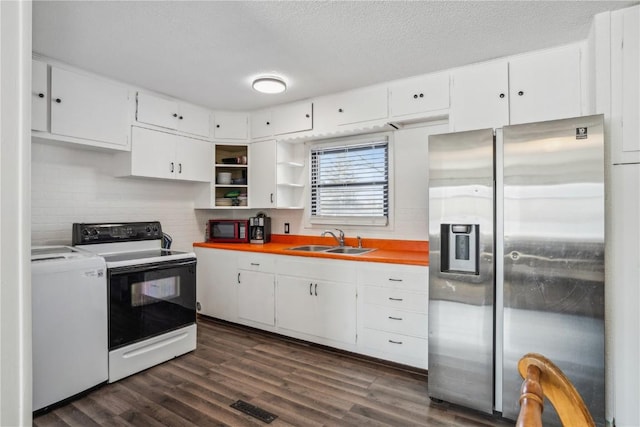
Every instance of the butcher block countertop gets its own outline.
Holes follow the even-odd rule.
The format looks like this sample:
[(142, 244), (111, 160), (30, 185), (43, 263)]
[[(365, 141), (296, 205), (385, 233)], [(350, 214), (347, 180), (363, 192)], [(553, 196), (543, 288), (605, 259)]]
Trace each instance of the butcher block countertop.
[[(336, 246), (337, 242), (331, 236), (323, 237), (296, 235), (272, 234), (270, 243), (262, 244), (238, 243), (215, 243), (197, 242), (192, 245), (196, 247), (231, 250), (262, 253), (332, 259), (339, 259), (355, 261), (427, 266), (429, 262), (428, 257), (429, 241), (394, 240), (382, 239), (362, 239), (363, 248), (375, 248), (376, 250), (358, 255), (331, 254), (322, 252), (309, 252), (288, 250), (288, 248), (304, 245), (327, 245)], [(356, 238), (345, 237), (345, 246), (358, 247)]]

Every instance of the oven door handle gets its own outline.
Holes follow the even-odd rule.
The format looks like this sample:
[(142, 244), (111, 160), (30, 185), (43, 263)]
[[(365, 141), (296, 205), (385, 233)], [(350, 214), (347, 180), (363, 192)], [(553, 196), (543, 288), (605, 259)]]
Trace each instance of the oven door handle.
[(185, 260), (164, 261), (164, 262), (145, 264), (137, 264), (132, 266), (114, 267), (108, 269), (110, 275), (117, 274), (122, 274), (138, 272), (143, 272), (154, 271), (171, 268), (177, 268), (185, 266), (196, 266), (196, 259), (183, 259)]

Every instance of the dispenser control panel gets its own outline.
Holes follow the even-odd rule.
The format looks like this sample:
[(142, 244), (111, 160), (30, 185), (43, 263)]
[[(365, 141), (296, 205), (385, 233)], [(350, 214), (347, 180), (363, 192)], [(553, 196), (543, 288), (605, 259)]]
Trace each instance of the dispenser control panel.
[(479, 274), (479, 224), (441, 224), (441, 271), (445, 272), (475, 274)]

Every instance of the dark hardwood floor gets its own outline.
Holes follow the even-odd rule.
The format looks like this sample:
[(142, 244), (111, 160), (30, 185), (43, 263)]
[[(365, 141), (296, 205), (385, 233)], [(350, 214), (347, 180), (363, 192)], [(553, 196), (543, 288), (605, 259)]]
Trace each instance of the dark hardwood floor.
[(270, 425), (275, 426), (506, 426), (514, 424), (446, 404), (436, 404), (427, 397), (427, 379), (424, 373), (410, 371), (249, 329), (200, 317), (198, 321), (198, 346), (195, 351), (112, 384), (105, 385), (74, 401), (35, 418), (34, 426), (91, 426), (95, 425), (132, 426), (255, 426), (267, 424), (228, 406), (237, 400), (243, 400), (278, 416)]

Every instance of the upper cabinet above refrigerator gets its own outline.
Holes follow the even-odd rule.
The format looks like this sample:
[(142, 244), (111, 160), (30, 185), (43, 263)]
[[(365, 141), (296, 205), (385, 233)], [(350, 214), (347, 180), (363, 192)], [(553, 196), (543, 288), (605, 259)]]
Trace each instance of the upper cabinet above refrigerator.
[(515, 57), (510, 59), (473, 65), (455, 70), (452, 74), (452, 84), (450, 122), (452, 131), (462, 131), (492, 127), (496, 128), (511, 124), (517, 124), (580, 116), (582, 112), (581, 45), (571, 45)]

